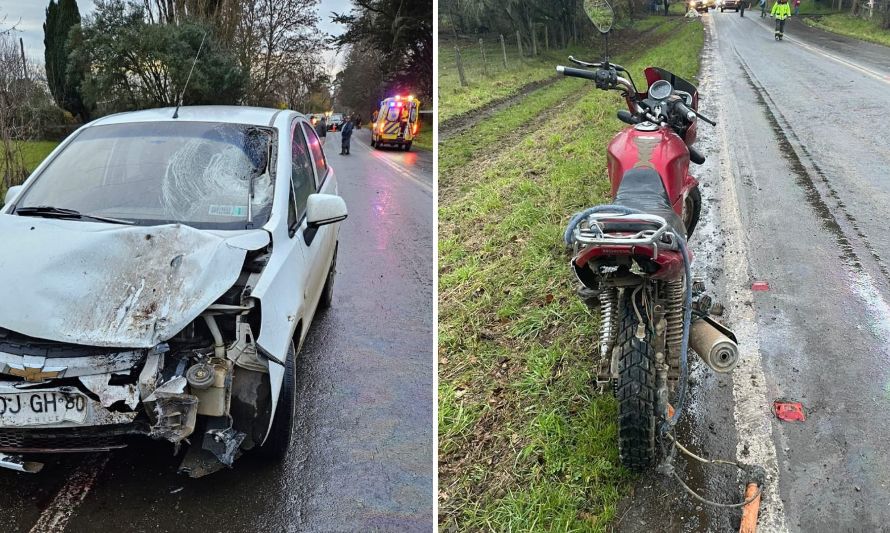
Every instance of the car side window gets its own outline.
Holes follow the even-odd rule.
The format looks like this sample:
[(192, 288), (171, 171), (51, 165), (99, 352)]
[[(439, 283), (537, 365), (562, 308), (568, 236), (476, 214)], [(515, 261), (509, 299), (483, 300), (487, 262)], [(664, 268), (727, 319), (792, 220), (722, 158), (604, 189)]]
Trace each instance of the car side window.
[(301, 129), (295, 125), (292, 138), (292, 168), (291, 181), (295, 212), (295, 217), (297, 221), (302, 218), (305, 212), (309, 195), (315, 192), (315, 185), (312, 162), (309, 149)]
[[(297, 215), (294, 190), (292, 183), (289, 190), (288, 201), (288, 228), (293, 231), (299, 221)], [(293, 233), (290, 234), (293, 236)]]
[(320, 188), (326, 176), (328, 168), (326, 160), (319, 140), (314, 130), (305, 124), (303, 126), (306, 133), (306, 137), (309, 141), (309, 146), (315, 161), (315, 165), (317, 176), (316, 188)]

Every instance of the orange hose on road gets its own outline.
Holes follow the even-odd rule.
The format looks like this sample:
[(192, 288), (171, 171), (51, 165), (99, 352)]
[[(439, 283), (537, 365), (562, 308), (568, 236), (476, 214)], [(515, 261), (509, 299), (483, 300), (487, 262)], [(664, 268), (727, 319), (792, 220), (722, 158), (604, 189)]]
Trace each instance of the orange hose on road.
[[(761, 496), (759, 495), (748, 504), (744, 506), (739, 533), (756, 533)], [(753, 497), (758, 490), (758, 485), (755, 483), (748, 483), (745, 494), (745, 501)]]

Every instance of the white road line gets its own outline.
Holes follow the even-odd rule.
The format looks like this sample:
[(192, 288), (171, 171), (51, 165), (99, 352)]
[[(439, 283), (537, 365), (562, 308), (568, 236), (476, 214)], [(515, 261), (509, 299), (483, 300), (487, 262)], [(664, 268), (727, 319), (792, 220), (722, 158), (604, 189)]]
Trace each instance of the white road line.
[(381, 152), (377, 151), (364, 143), (355, 143), (372, 154), (371, 155), (375, 160), (383, 162), (395, 170), (400, 174), (423, 188), (432, 194), (434, 188), (429, 184), (418, 177), (413, 173), (404, 168), (400, 165), (390, 160)]
[[(734, 420), (738, 437), (737, 450), (737, 462), (760, 465), (765, 469), (767, 478), (759, 520), (760, 531), (771, 532), (787, 532), (784, 509), (779, 492), (779, 470), (777, 456), (772, 436), (772, 423), (759, 344), (760, 334), (753, 308), (745, 303), (753, 300), (750, 283), (748, 256), (751, 247), (746, 240), (747, 233), (743, 225), (736, 188), (736, 177), (739, 173), (738, 161), (731, 156), (743, 151), (748, 161), (752, 160), (749, 146), (744, 139), (736, 136), (730, 147), (728, 125), (740, 120), (739, 113), (732, 99), (723, 97), (723, 105), (727, 112), (732, 104), (732, 116), (724, 116), (717, 126), (720, 145), (720, 217), (725, 249), (736, 253), (723, 255), (727, 286), (733, 289), (726, 292), (732, 324), (739, 340), (740, 363), (733, 373)], [(727, 75), (725, 67), (719, 58), (713, 58), (712, 63), (720, 72), (720, 78), (725, 80)], [(716, 23), (709, 23), (715, 46), (718, 41)]]
[(90, 491), (97, 477), (104, 469), (109, 460), (111, 453), (101, 453), (88, 458), (82, 464), (78, 466), (47, 507), (41, 514), (35, 525), (31, 528), (30, 533), (61, 533), (65, 530), (70, 519), (79, 505), (83, 502)]
[[(830, 53), (821, 48), (804, 42), (794, 37), (790, 37), (785, 32), (783, 40), (790, 42), (810, 51), (853, 69), (884, 83), (890, 84), (890, 75), (883, 74), (874, 70), (868, 68), (857, 63), (840, 57)], [(773, 32), (775, 28), (771, 28), (763, 22), (757, 21), (764, 27)]]

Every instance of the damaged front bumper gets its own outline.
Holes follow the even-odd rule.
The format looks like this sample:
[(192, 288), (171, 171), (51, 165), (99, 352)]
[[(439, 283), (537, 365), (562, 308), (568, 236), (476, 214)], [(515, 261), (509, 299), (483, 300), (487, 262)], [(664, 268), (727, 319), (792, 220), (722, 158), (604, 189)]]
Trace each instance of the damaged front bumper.
[(26, 461), (17, 454), (109, 451), (126, 446), (127, 437), (141, 435), (173, 443), (177, 454), (183, 442), (190, 445), (179, 470), (196, 478), (230, 466), (243, 451), (260, 445), (270, 420), (268, 371), (257, 357), (249, 327), (243, 323), (244, 337), (232, 342), (230, 348), (173, 350), (165, 343), (150, 349), (77, 357), (35, 357), (0, 352), (0, 466), (26, 472), (39, 471), (38, 463)]

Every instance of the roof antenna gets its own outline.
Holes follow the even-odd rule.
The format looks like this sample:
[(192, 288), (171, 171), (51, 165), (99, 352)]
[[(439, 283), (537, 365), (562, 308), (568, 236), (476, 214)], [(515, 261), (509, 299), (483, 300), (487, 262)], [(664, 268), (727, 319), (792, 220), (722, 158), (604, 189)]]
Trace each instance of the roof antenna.
[(172, 118), (177, 120), (178, 116), (179, 107), (182, 105), (185, 92), (189, 83), (194, 69), (203, 47), (206, 37), (206, 30), (202, 37), (202, 39), (190, 70), (189, 74), (185, 83), (179, 96), (177, 105)]

